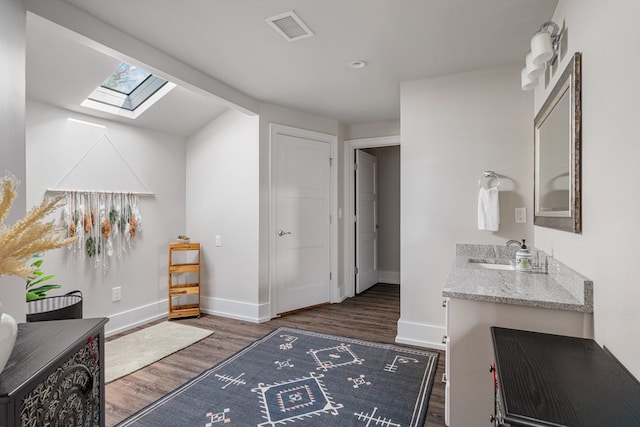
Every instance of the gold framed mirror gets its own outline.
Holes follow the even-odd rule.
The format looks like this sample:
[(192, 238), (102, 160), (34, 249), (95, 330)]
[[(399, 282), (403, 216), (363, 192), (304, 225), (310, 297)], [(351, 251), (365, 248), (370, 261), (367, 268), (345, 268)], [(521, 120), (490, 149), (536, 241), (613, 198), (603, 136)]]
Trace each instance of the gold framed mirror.
[(581, 53), (577, 52), (569, 63), (534, 120), (535, 163), (534, 172), (534, 224), (540, 226), (577, 233), (581, 233), (581, 71)]

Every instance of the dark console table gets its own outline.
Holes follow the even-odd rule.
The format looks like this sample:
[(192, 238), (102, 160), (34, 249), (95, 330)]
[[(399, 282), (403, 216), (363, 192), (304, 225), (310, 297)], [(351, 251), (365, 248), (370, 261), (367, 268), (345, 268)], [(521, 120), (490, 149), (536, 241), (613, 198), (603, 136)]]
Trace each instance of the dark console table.
[(36, 322), (19, 324), (16, 344), (4, 370), (0, 375), (0, 427), (27, 426), (80, 426), (85, 427), (104, 426), (104, 324), (109, 320), (105, 318)]
[(496, 413), (493, 419), (496, 426), (598, 426), (640, 426), (640, 384), (612, 355), (598, 345), (594, 340), (491, 327), (494, 348), (496, 379)]

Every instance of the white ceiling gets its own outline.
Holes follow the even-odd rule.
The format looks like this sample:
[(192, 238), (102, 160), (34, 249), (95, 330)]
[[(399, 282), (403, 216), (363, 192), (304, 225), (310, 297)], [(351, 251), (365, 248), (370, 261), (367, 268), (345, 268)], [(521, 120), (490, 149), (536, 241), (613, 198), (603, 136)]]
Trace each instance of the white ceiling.
[(27, 97), (69, 110), (183, 137), (187, 137), (228, 108), (213, 97), (207, 97), (179, 87), (175, 88), (135, 120), (116, 116), (84, 107), (80, 105), (109, 75), (113, 73), (122, 61), (99, 52), (54, 29), (42, 21), (29, 16), (27, 27)]
[[(523, 63), (531, 35), (552, 16), (558, 0), (180, 0), (64, 0), (153, 47), (255, 99), (336, 119), (345, 124), (398, 120), (400, 116), (400, 82), (507, 64)], [(29, 19), (27, 53), (27, 93), (29, 97), (76, 111), (94, 114), (78, 104), (119, 65), (120, 59), (106, 56)], [(177, 88), (135, 121), (137, 125), (183, 136), (187, 136), (227, 108), (214, 98)], [(294, 9), (316, 36), (287, 43), (263, 19)], [(354, 59), (366, 60), (370, 66), (360, 70), (351, 70), (347, 64)]]

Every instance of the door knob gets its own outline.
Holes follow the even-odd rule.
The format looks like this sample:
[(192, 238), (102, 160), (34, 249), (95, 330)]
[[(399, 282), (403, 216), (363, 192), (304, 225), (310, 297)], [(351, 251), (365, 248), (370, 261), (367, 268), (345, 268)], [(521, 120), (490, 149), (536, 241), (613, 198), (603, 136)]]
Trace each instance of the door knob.
[(279, 230), (278, 232), (278, 236), (283, 237), (281, 236), (293, 234), (291, 232), (287, 231), (286, 232), (282, 230)]

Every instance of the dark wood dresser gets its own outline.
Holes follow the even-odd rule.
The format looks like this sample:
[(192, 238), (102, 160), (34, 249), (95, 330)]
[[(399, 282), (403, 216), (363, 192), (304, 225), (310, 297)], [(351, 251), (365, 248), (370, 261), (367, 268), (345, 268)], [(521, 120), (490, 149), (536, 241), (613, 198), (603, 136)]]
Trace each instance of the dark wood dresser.
[(496, 386), (496, 413), (493, 420), (496, 426), (570, 426), (574, 427), (593, 426), (601, 427), (608, 426), (640, 426), (640, 384), (614, 357), (593, 340), (587, 339), (492, 327), (492, 333), (497, 377)]
[(16, 344), (4, 370), (0, 375), (0, 427), (27, 426), (104, 426), (104, 326), (108, 318), (96, 318), (38, 322), (19, 324)]

